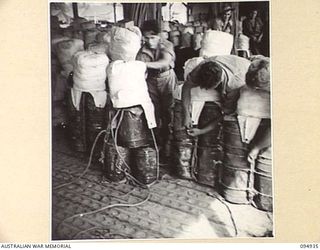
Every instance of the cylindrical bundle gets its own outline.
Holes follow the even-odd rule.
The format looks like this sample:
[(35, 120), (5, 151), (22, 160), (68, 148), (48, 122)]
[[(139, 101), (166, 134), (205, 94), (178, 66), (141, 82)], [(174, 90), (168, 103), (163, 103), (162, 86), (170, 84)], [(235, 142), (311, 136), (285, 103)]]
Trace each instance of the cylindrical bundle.
[(85, 111), (85, 97), (83, 94), (81, 97), (80, 106), (80, 110), (78, 111), (74, 105), (72, 99), (71, 91), (69, 91), (67, 101), (67, 108), (69, 127), (70, 142), (72, 147), (75, 151), (84, 152), (87, 150), (86, 133)]
[(201, 44), (200, 56), (204, 56), (208, 57), (220, 55), (230, 55), (231, 52), (233, 47), (233, 36), (230, 34), (225, 32), (214, 30), (209, 30), (204, 33), (204, 35)]
[(201, 147), (216, 147), (221, 144), (222, 128), (220, 120), (222, 119), (222, 113), (221, 109), (216, 103), (212, 102), (206, 102), (201, 112), (199, 119), (198, 127), (201, 129), (207, 126), (211, 123), (218, 120), (219, 121), (216, 125), (214, 129), (207, 133), (199, 136), (198, 141), (198, 145)]
[(173, 143), (173, 152), (172, 150), (173, 156), (172, 154), (173, 161), (174, 171), (176, 175), (180, 178), (185, 179), (192, 179), (193, 163), (194, 144), (194, 140), (190, 139), (184, 139), (182, 140), (175, 140)]
[(151, 147), (139, 147), (141, 148), (136, 148), (132, 149), (133, 160), (134, 162), (132, 172), (133, 176), (140, 182), (147, 185), (147, 184), (151, 184), (153, 182), (157, 179), (158, 172), (157, 165), (157, 156), (155, 148)]
[(247, 144), (242, 143), (241, 138), (239, 126), (235, 118), (234, 121), (224, 121), (223, 126), (224, 155), (223, 160), (223, 166), (221, 167), (220, 178), (220, 191), (222, 196), (228, 201), (233, 203), (242, 204), (248, 204), (251, 199), (250, 187), (252, 182), (251, 172), (249, 163), (247, 162), (248, 146)]
[[(93, 97), (90, 93), (84, 92), (82, 93), (85, 97), (86, 102), (85, 107), (86, 129), (86, 136), (88, 148), (88, 152), (90, 153), (92, 147), (97, 135), (104, 129), (106, 129), (108, 123), (108, 119), (107, 106), (103, 107), (96, 107)], [(93, 158), (95, 161), (99, 159), (100, 158), (100, 154), (102, 150), (103, 140), (103, 136), (101, 136), (97, 142), (95, 146), (95, 149), (93, 153)]]
[(89, 44), (96, 42), (96, 37), (99, 32), (98, 30), (87, 30), (86, 32), (85, 30), (84, 37), (84, 42), (85, 48), (88, 48)]
[(271, 151), (271, 147), (263, 151), (259, 154), (256, 160), (255, 166), (254, 183), (254, 188), (256, 193), (253, 199), (257, 208), (266, 211), (273, 211), (272, 184), (272, 164)]
[(118, 139), (118, 144), (124, 147), (135, 148), (141, 147), (145, 147), (151, 145), (153, 145), (151, 132), (148, 127), (147, 122), (144, 111), (140, 105), (132, 107), (121, 109), (121, 115), (122, 119), (119, 119), (120, 125), (119, 124), (118, 136), (117, 141)]
[(221, 147), (200, 147), (200, 145), (197, 149), (197, 163), (195, 167), (195, 176), (197, 180), (198, 183), (204, 184), (212, 187), (216, 187), (217, 182), (218, 184), (219, 169), (221, 168), (223, 156), (223, 151)]
[(111, 139), (106, 142), (105, 143), (105, 148), (104, 169), (104, 173), (106, 177), (109, 181), (116, 182), (122, 181), (125, 177), (125, 175), (123, 171), (131, 172), (131, 170), (127, 168), (127, 164), (128, 166), (130, 162), (130, 149), (119, 146), (116, 147), (113, 140)]
[(183, 124), (183, 111), (182, 102), (178, 100), (175, 100), (175, 104), (174, 105), (172, 119), (173, 119), (172, 123), (173, 135), (173, 140), (178, 140), (178, 141), (186, 139), (191, 139), (193, 138), (189, 135), (188, 135), (186, 130)]
[(74, 86), (78, 89), (83, 90), (105, 90), (106, 68), (109, 63), (109, 60), (106, 54), (100, 53), (100, 54), (89, 51), (78, 51), (74, 56), (72, 60), (74, 71), (73, 78), (74, 82)]

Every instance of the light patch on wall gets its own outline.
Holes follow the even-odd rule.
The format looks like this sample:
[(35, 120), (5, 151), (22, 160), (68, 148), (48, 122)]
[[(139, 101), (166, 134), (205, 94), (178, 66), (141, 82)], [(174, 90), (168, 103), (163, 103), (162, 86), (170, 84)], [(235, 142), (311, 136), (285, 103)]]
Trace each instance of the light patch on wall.
[(187, 7), (182, 3), (167, 3), (165, 7), (164, 5), (162, 8), (162, 12), (163, 20), (166, 21), (171, 21), (176, 20), (180, 23), (183, 24), (187, 23), (188, 18), (187, 15)]
[[(79, 16), (83, 17), (89, 20), (114, 22), (116, 21), (123, 20), (123, 8), (122, 4), (118, 3), (117, 3), (115, 7), (116, 11), (116, 15), (115, 16), (114, 13), (114, 8), (113, 3), (78, 3), (78, 8)], [(115, 17), (116, 16), (116, 20), (114, 19)]]

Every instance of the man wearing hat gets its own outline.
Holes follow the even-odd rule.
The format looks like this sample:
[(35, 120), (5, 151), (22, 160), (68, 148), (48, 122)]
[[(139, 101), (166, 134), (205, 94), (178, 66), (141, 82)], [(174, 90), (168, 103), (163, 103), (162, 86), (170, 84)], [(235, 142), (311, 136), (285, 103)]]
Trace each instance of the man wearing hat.
[(222, 13), (221, 12), (222, 27), (221, 31), (226, 32), (232, 34), (234, 34), (234, 28), (232, 18), (232, 12), (235, 9), (228, 5), (224, 7)]

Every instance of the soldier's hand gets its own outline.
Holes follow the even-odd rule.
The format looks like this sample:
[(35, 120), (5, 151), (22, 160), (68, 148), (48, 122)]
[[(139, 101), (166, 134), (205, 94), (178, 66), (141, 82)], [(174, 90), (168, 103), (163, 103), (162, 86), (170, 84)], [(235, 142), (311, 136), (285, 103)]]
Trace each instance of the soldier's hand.
[(252, 148), (248, 155), (248, 158), (247, 159), (250, 164), (254, 164), (256, 159), (258, 155), (260, 150), (258, 148), (254, 147), (255, 148)]
[(202, 133), (201, 129), (195, 128), (191, 128), (193, 129), (188, 129), (187, 131), (188, 135), (193, 136), (191, 137), (196, 137), (202, 134)]
[(186, 115), (185, 115), (183, 123), (184, 127), (187, 128), (187, 129), (192, 127), (192, 120), (190, 116)]

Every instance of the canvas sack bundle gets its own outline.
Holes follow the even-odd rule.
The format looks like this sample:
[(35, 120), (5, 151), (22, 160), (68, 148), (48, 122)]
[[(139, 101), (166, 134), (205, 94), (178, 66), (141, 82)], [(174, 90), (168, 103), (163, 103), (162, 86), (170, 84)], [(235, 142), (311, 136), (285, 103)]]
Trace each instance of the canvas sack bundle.
[(114, 61), (118, 60), (129, 61), (135, 60), (137, 54), (140, 49), (141, 45), (141, 33), (139, 29), (140, 28), (134, 27), (129, 29), (118, 27), (113, 27), (111, 31), (111, 37), (109, 49), (109, 55), (111, 60)]
[(201, 44), (200, 56), (207, 57), (209, 57), (219, 55), (228, 55), (231, 53), (233, 45), (233, 36), (230, 34), (225, 32), (214, 30), (209, 30), (204, 33), (204, 35)]

